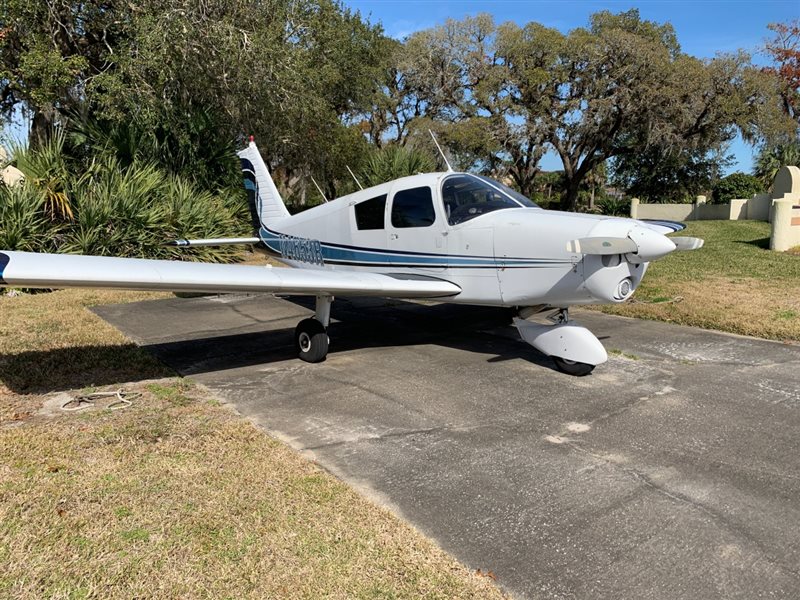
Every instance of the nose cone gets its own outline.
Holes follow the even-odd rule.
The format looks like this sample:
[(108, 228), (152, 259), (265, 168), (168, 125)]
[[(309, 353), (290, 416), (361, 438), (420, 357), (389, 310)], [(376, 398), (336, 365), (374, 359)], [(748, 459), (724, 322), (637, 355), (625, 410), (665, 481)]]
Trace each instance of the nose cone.
[(676, 249), (676, 244), (664, 235), (656, 232), (650, 229), (636, 226), (630, 231), (628, 237), (638, 245), (638, 252), (627, 255), (628, 260), (635, 263), (651, 262), (668, 254)]

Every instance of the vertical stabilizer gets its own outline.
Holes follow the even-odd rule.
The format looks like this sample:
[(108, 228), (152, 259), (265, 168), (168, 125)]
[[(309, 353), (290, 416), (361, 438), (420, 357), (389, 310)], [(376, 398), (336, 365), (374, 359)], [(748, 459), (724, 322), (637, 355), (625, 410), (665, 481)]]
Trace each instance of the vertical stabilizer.
[(245, 186), (247, 191), (253, 225), (256, 232), (274, 222), (290, 215), (252, 138), (246, 148), (237, 153), (240, 159)]

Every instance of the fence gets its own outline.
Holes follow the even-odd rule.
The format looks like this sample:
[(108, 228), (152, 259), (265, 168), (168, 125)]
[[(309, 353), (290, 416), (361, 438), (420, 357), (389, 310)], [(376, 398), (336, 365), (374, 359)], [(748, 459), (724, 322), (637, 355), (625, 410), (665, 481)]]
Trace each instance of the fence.
[(698, 196), (693, 204), (642, 204), (637, 198), (631, 201), (631, 217), (638, 219), (670, 220), (679, 221), (704, 220), (757, 220), (772, 222), (771, 249), (781, 251), (800, 245), (800, 168), (793, 166), (780, 168), (775, 178), (772, 193), (758, 194), (749, 199), (735, 199), (726, 204), (707, 204), (705, 196)]

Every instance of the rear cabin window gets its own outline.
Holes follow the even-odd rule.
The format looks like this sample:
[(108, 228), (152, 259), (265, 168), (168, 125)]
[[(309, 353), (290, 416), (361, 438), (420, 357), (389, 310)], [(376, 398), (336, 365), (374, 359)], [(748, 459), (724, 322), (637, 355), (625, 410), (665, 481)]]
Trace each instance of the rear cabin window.
[(394, 196), (392, 205), (391, 218), (392, 225), (397, 228), (427, 227), (432, 225), (435, 220), (435, 214), (432, 197), (431, 188), (426, 186), (399, 191)]
[(387, 195), (382, 195), (365, 201), (354, 205), (357, 229), (361, 230), (373, 230), (384, 229), (384, 218)]

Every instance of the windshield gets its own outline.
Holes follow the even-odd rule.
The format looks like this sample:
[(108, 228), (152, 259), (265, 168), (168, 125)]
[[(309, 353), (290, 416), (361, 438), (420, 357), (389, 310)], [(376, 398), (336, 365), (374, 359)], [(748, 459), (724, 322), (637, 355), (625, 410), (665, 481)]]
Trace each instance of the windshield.
[(506, 208), (536, 207), (535, 203), (512, 189), (496, 181), (485, 177), (465, 174), (448, 177), (443, 184), (442, 193), (445, 210), (449, 224), (454, 225), (465, 222), (480, 215)]

